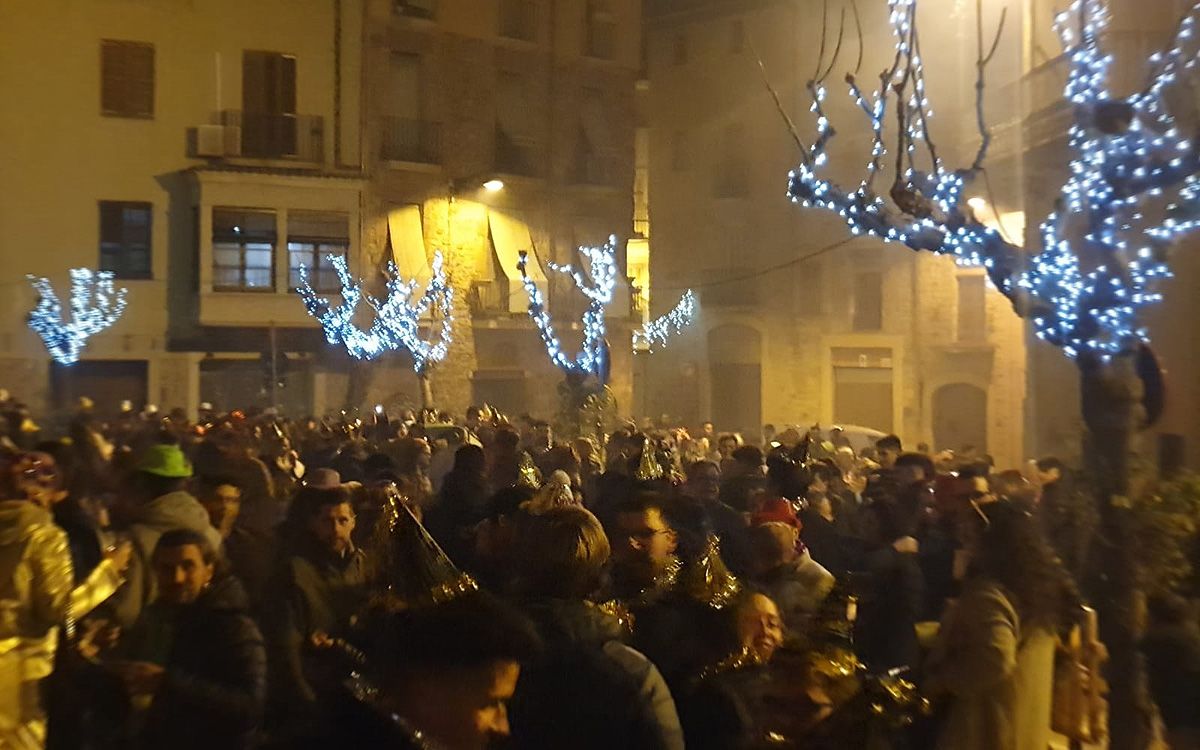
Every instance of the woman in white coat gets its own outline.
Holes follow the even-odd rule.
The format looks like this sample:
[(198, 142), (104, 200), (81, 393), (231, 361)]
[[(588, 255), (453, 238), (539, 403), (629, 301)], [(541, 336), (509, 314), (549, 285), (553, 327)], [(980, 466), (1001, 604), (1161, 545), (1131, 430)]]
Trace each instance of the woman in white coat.
[(1055, 647), (1057, 635), (1067, 624), (1078, 602), (1073, 583), (1042, 537), (1033, 518), (1018, 506), (1002, 501), (983, 506), (964, 525), (964, 543), (969, 562), (959, 599), (946, 613), (927, 667), (926, 692), (945, 707), (937, 745), (940, 750), (1045, 750), (1049, 746)]

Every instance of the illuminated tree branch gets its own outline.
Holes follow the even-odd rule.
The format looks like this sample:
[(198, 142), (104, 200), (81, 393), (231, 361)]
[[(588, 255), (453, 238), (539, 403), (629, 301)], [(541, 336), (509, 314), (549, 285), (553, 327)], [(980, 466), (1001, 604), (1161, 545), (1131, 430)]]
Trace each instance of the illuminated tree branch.
[[(336, 306), (316, 293), (309, 280), (307, 267), (301, 266), (299, 270), (301, 284), (297, 289), (308, 311), (321, 324), (328, 343), (344, 345), (350, 355), (360, 359), (373, 359), (388, 351), (405, 349), (412, 355), (414, 371), (420, 374), (445, 358), (452, 340), (453, 310), (453, 290), (447, 282), (441, 251), (433, 259), (431, 280), (423, 295), (413, 300), (417, 282), (400, 278), (394, 265), (389, 263), (386, 296), (381, 300), (365, 294), (366, 300), (375, 313), (371, 326), (365, 330), (354, 324), (353, 318), (364, 296), (360, 284), (350, 276), (345, 256), (336, 256), (332, 261), (340, 282), (342, 303)], [(432, 312), (439, 319), (430, 339), (421, 338), (420, 321)]]
[(652, 351), (656, 345), (661, 348), (665, 348), (670, 337), (678, 335), (694, 321), (696, 302), (694, 291), (687, 289), (677, 304), (670, 311), (648, 323), (642, 328), (634, 331), (632, 340), (634, 351)]
[[(892, 67), (881, 75), (880, 88), (865, 96), (852, 73), (845, 77), (850, 95), (872, 124), (873, 146), (866, 176), (854, 191), (820, 177), (835, 130), (824, 113), (825, 88), (819, 79), (808, 84), (819, 135), (789, 177), (789, 196), (794, 202), (838, 213), (853, 232), (953, 257), (961, 263), (984, 266), (992, 283), (1012, 301), (1017, 312), (1032, 320), (1038, 336), (1062, 348), (1071, 358), (1087, 352), (1103, 359), (1130, 349), (1147, 336), (1138, 322), (1139, 309), (1159, 299), (1156, 283), (1169, 275), (1166, 253), (1180, 235), (1195, 229), (1200, 215), (1200, 156), (1194, 143), (1178, 131), (1165, 100), (1166, 87), (1183, 73), (1195, 71), (1197, 56), (1194, 34), (1197, 5), (1182, 20), (1170, 49), (1151, 58), (1155, 74), (1144, 90), (1122, 100), (1111, 95), (1106, 74), (1110, 59), (1099, 46), (1108, 15), (1101, 0), (1077, 0), (1056, 22), (1070, 68), (1065, 94), (1075, 111), (1069, 134), (1070, 176), (1061, 189), (1058, 205), (1041, 225), (1042, 248), (1032, 258), (975, 217), (966, 205), (964, 190), (983, 169), (990, 137), (983, 114), (984, 69), (996, 50), (995, 40), (985, 55), (980, 28), (977, 63), (976, 112), (982, 142), (971, 167), (950, 171), (941, 162), (927, 129), (930, 116), (916, 26), (916, 0), (889, 0), (890, 22), (897, 49)], [(885, 150), (883, 126), (889, 92), (896, 93), (897, 140), (896, 171), (887, 201), (872, 190)], [(929, 170), (916, 167), (916, 142), (924, 141), (929, 158)]]
[(590, 300), (582, 319), (584, 338), (580, 351), (572, 358), (563, 351), (541, 291), (526, 272), (527, 254), (522, 251), (518, 265), (529, 301), (528, 313), (540, 332), (549, 357), (554, 365), (569, 374), (602, 376), (607, 368), (605, 309), (612, 301), (618, 274), (616, 258), (617, 238), (611, 235), (608, 242), (600, 247), (580, 246), (579, 251), (588, 263), (587, 275), (569, 264), (564, 266), (548, 263), (550, 269), (572, 277), (576, 287)]
[(29, 327), (41, 337), (52, 357), (60, 364), (69, 365), (76, 362), (88, 338), (113, 325), (122, 315), (126, 307), (126, 289), (113, 290), (113, 273), (107, 271), (93, 272), (88, 269), (78, 268), (69, 270), (71, 285), (70, 300), (71, 320), (68, 324), (63, 319), (61, 304), (48, 279), (31, 275), (26, 276), (40, 296), (37, 305), (30, 314)]

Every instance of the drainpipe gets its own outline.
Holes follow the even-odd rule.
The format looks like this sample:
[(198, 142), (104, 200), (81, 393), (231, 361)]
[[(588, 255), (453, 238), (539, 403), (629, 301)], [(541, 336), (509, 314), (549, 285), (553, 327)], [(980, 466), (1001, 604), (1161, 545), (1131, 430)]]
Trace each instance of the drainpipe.
[(334, 4), (333, 45), (334, 55), (333, 128), (333, 161), (335, 168), (342, 164), (341, 152), (341, 133), (342, 81), (342, 0), (333, 0)]

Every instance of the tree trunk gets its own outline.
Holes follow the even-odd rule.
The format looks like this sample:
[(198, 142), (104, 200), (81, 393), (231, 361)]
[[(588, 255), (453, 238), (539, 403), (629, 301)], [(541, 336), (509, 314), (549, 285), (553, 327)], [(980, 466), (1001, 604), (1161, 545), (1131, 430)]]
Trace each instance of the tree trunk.
[(1133, 355), (1123, 355), (1107, 363), (1080, 360), (1082, 411), (1087, 430), (1085, 445), (1085, 470), (1095, 489), (1100, 518), (1096, 552), (1099, 562), (1090, 593), (1099, 613), (1100, 634), (1110, 653), (1106, 676), (1110, 691), (1110, 747), (1114, 750), (1140, 750), (1149, 746), (1152, 736), (1153, 709), (1137, 644), (1141, 628), (1142, 594), (1140, 590), (1137, 551), (1131, 542), (1133, 523), (1130, 498), (1136, 495), (1144, 478), (1135, 474), (1139, 432), (1143, 425), (1142, 386), (1135, 369)]
[(350, 365), (345, 401), (343, 408), (348, 411), (361, 407), (365, 401), (368, 394), (373, 373), (370, 362), (359, 360), (353, 360)]
[(433, 398), (430, 375), (423, 367), (417, 374), (419, 385), (421, 409), (423, 410), (433, 408)]

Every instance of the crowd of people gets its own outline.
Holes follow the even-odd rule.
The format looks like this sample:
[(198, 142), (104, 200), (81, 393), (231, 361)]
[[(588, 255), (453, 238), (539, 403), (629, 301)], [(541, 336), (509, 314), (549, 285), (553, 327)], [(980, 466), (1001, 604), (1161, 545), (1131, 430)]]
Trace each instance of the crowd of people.
[[(1026, 472), (996, 472), (983, 457), (907, 451), (895, 435), (856, 449), (844, 433), (792, 428), (749, 445), (739, 435), (631, 422), (602, 437), (560, 440), (548, 422), (472, 407), (460, 421), (437, 413), (299, 420), (267, 412), (135, 413), (103, 421), (85, 398), (61, 437), (44, 435), (28, 411), (6, 405), (0, 448), (0, 748), (31, 748), (650, 748), (867, 747), (1045, 750), (1049, 742), (1069, 633), (1087, 618), (1073, 580), (1085, 554), (1048, 509), (1069, 480), (1066, 466), (1049, 458)], [(1195, 721), (1196, 674), (1164, 659), (1177, 674), (1162, 712), (1185, 733)], [(1200, 654), (1194, 621), (1163, 604), (1173, 654), (1183, 642)]]

